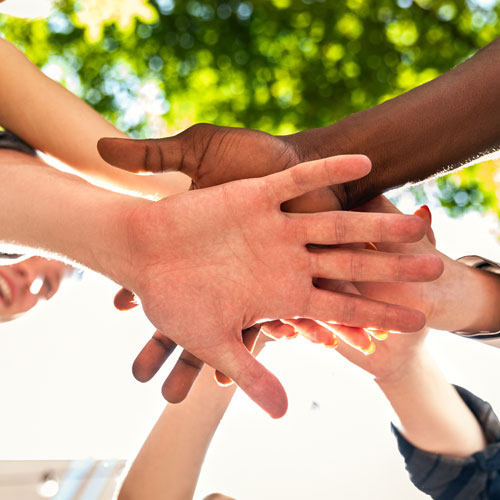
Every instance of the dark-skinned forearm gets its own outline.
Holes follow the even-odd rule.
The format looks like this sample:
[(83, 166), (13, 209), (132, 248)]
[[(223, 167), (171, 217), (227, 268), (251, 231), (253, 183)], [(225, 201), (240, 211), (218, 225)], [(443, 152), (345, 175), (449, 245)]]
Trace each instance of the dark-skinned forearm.
[(496, 39), (470, 59), (438, 78), (398, 97), (372, 108), (350, 116), (328, 127), (301, 132), (289, 137), (304, 154), (313, 158), (349, 153), (364, 153), (372, 159), (373, 170), (366, 178), (345, 185), (345, 193), (339, 193), (345, 209), (353, 207), (391, 188), (424, 180), (436, 174), (457, 168), (485, 153), (500, 149), (500, 39)]

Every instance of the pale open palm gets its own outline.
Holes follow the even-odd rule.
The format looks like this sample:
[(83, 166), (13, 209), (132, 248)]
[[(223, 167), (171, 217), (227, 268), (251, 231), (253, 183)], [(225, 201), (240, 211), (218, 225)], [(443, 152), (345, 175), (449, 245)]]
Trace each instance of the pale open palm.
[(337, 250), (312, 253), (306, 248), (308, 243), (328, 245), (369, 240), (416, 241), (423, 235), (424, 227), (420, 219), (411, 216), (336, 212), (290, 216), (279, 209), (283, 202), (320, 187), (343, 182), (366, 175), (371, 167), (365, 156), (344, 156), (310, 162), (264, 178), (238, 181), (213, 188), (193, 191), (154, 203), (146, 203), (132, 215), (130, 228), (131, 288), (139, 297), (145, 312), (154, 325), (196, 356), (233, 379), (249, 396), (275, 417), (283, 415), (287, 406), (285, 393), (277, 379), (253, 358), (241, 341), (241, 331), (264, 319), (299, 316), (334, 321), (354, 326), (370, 325), (381, 329), (418, 330), (425, 322), (424, 315), (417, 311), (344, 294), (319, 290), (313, 286), (313, 277), (353, 280), (427, 280), (436, 278), (442, 270), (441, 260), (430, 256), (366, 255), (356, 250)]
[[(305, 143), (299, 145), (291, 136), (274, 136), (261, 131), (230, 127), (223, 127), (210, 124), (197, 124), (174, 136), (158, 139), (136, 140), (109, 138), (100, 140), (98, 146), (101, 156), (111, 164), (132, 172), (162, 173), (178, 169), (192, 178), (192, 188), (196, 189), (209, 187), (240, 179), (260, 177), (287, 169), (303, 160), (318, 157)], [(168, 337), (157, 331), (135, 360), (133, 367), (134, 376), (142, 382), (150, 380), (177, 346), (170, 333)], [(185, 398), (203, 363), (189, 352), (184, 351), (163, 386), (162, 393), (169, 402), (180, 402)], [(285, 210), (295, 212), (315, 212), (340, 209), (345, 196), (344, 184), (333, 184), (305, 194), (284, 204)], [(115, 303), (119, 309), (129, 309), (133, 304), (133, 296), (123, 289), (117, 296)], [(370, 339), (366, 334), (358, 333), (356, 343), (361, 346), (366, 346)], [(274, 332), (279, 328), (283, 334), (287, 326), (274, 324)]]

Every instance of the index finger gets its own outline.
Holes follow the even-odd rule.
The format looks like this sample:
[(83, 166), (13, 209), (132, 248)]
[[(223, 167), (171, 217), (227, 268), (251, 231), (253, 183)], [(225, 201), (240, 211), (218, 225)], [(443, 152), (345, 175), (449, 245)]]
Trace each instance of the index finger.
[(276, 198), (280, 204), (286, 201), (323, 187), (343, 183), (363, 177), (368, 174), (371, 169), (371, 163), (368, 157), (361, 155), (340, 155), (302, 163), (283, 171), (267, 176), (263, 178), (269, 185), (273, 191)]

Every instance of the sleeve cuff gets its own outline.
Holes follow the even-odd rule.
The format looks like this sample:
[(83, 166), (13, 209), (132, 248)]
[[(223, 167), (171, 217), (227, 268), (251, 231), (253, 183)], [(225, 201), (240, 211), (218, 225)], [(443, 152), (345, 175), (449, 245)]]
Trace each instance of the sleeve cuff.
[[(467, 256), (464, 256), (456, 260), (471, 267), (495, 274), (500, 274), (500, 265), (497, 263), (488, 259), (475, 255), (471, 255)], [(500, 336), (500, 331), (492, 332), (493, 331), (468, 332), (455, 331), (452, 333), (465, 337), (474, 338), (478, 340), (484, 339), (482, 340), (497, 338)]]
[[(437, 454), (421, 450), (413, 445), (392, 425), (392, 430), (396, 437), (399, 451), (404, 457), (406, 468), (414, 485), (419, 489), (435, 498), (450, 499), (491, 498), (487, 496), (475, 496), (479, 492), (486, 492), (494, 482), (497, 489), (500, 467), (500, 422), (489, 404), (463, 388), (455, 386), (460, 396), (478, 420), (489, 444), (485, 449), (468, 457), (461, 458)], [(493, 476), (498, 480), (492, 482)]]

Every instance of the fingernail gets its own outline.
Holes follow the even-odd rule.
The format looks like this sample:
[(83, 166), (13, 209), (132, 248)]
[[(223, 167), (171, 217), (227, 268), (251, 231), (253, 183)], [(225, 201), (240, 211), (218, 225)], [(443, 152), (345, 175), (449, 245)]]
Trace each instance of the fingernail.
[(216, 382), (219, 387), (226, 387), (231, 386), (234, 382), (230, 379), (228, 377), (228, 379), (224, 381), (220, 381), (217, 379), (215, 379)]
[(382, 341), (388, 338), (389, 334), (388, 332), (384, 332), (380, 331), (381, 332), (371, 332), (372, 335), (378, 340)]
[(336, 348), (338, 345), (338, 339), (335, 337), (333, 337), (326, 342), (323, 345), (328, 348)]
[(362, 348), (363, 353), (368, 355), (373, 353), (376, 349), (376, 347), (373, 341), (370, 340), (370, 344), (368, 347), (364, 348)]
[(426, 210), (428, 213), (431, 220), (432, 222), (432, 214), (428, 206), (427, 205), (423, 205), (419, 208)]

